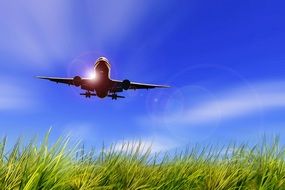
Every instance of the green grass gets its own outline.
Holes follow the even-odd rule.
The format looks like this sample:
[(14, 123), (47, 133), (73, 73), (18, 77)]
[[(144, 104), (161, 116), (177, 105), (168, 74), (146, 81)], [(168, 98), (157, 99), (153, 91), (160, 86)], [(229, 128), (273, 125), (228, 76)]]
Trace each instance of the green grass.
[(86, 152), (78, 146), (70, 150), (70, 145), (68, 139), (60, 139), (53, 145), (48, 144), (49, 133), (48, 133), (39, 146), (35, 139), (25, 146), (19, 140), (11, 150), (7, 150), (5, 137), (0, 144), (0, 189), (21, 189), (25, 190), (34, 189), (45, 189), (49, 190), (56, 189), (169, 189), (173, 190), (178, 189), (269, 189), (285, 189), (285, 167), (284, 163), (285, 149), (279, 147), (278, 138), (269, 144), (264, 139), (261, 144), (256, 146), (238, 145), (230, 145), (225, 148), (215, 148), (211, 147), (193, 148), (172, 156), (166, 154), (158, 156), (150, 153), (150, 149), (141, 154), (141, 146), (130, 148), (127, 152), (123, 149), (120, 151), (114, 149), (102, 149), (98, 152), (94, 151)]

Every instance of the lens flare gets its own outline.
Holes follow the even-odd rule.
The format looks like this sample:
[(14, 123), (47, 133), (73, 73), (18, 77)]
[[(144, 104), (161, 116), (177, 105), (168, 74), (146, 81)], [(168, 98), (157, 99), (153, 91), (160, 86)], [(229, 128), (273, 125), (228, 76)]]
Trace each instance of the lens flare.
[(96, 72), (92, 71), (91, 70), (88, 74), (88, 78), (95, 80), (97, 77)]

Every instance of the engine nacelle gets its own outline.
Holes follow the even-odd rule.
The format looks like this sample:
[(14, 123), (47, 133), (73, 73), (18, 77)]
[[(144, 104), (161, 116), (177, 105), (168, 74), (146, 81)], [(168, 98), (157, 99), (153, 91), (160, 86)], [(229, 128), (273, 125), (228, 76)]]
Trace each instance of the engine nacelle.
[(124, 90), (128, 90), (130, 86), (130, 81), (126, 79), (126, 81), (125, 79), (122, 83), (122, 87)]
[(82, 84), (82, 80), (80, 76), (75, 76), (73, 79), (73, 84), (77, 87), (81, 85)]

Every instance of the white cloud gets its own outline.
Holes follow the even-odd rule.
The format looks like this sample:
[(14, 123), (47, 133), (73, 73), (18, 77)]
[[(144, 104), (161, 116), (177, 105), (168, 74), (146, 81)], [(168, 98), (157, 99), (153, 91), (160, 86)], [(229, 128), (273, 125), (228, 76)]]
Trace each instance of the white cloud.
[(87, 13), (88, 11), (90, 21), (92, 21), (92, 25), (93, 33), (96, 38), (96, 42), (103, 46), (110, 42), (114, 43), (114, 41), (120, 41), (122, 37), (132, 30), (139, 22), (140, 24), (140, 19), (144, 16), (147, 10), (148, 6), (148, 2), (143, 1), (139, 2), (140, 1), (126, 0), (119, 1), (113, 0), (108, 0), (104, 1), (96, 2), (90, 1), (87, 7)]
[(167, 151), (178, 147), (182, 144), (176, 141), (167, 137), (159, 136), (151, 136), (143, 138), (131, 138), (123, 140), (111, 141), (107, 139), (102, 138), (98, 130), (98, 126), (94, 124), (85, 122), (75, 122), (67, 124), (63, 127), (62, 134), (66, 134), (70, 137), (72, 141), (78, 142), (87, 142), (96, 145), (100, 148), (96, 151), (101, 151), (102, 142), (106, 142), (111, 145), (105, 149), (106, 153), (111, 151), (129, 153), (134, 151), (138, 149), (139, 154), (145, 154), (150, 148), (150, 153), (157, 153), (161, 152), (162, 153)]
[(68, 136), (75, 139), (76, 140), (87, 140), (94, 139), (97, 133), (96, 128), (95, 126), (94, 128), (94, 124), (83, 122), (73, 122), (75, 123), (71, 123), (64, 125), (62, 133), (64, 134), (68, 134)]
[[(84, 3), (52, 0), (44, 1), (29, 0), (24, 2), (19, 2), (7, 1), (0, 6), (0, 24), (2, 27), (0, 39), (1, 39), (0, 50), (7, 55), (13, 55), (17, 54), (17, 58), (25, 60), (21, 64), (26, 64), (33, 67), (46, 68), (52, 65), (59, 64), (52, 59), (70, 57), (69, 53), (81, 53), (84, 51), (90, 51), (90, 46), (92, 47), (91, 51), (94, 51), (94, 43), (98, 49), (103, 50), (106, 45), (110, 42), (114, 43), (121, 40), (137, 24), (144, 14), (146, 7), (146, 3), (140, 3), (130, 0), (117, 1), (113, 0), (99, 2), (97, 1), (89, 1)], [(75, 58), (78, 54), (70, 55)], [(16, 60), (13, 64), (19, 64)]]
[[(13, 83), (0, 83), (0, 90), (1, 88), (0, 95), (0, 111), (17, 110), (27, 110), (27, 108), (31, 108), (32, 107), (36, 104), (35, 99), (30, 93), (20, 86)], [(3, 77), (1, 81), (5, 82), (6, 81), (10, 81), (7, 79), (8, 80), (4, 80)]]
[(147, 138), (139, 140), (123, 140), (116, 143), (106, 151), (114, 150), (112, 151), (114, 151), (130, 153), (136, 151), (137, 149), (139, 153), (142, 154), (147, 153), (145, 152), (150, 151), (150, 153), (162, 153), (178, 147), (180, 144), (169, 139), (160, 137), (155, 137), (151, 138)]
[(249, 115), (257, 113), (258, 114), (262, 114), (262, 112), (276, 108), (285, 107), (285, 81), (270, 81), (272, 82), (257, 83), (252, 85), (251, 88), (245, 87), (241, 87), (230, 89), (222, 93), (216, 94), (216, 98), (207, 102), (207, 101), (199, 104), (194, 107), (189, 107), (182, 113), (175, 113), (175, 112), (162, 116), (156, 117), (153, 122), (159, 123), (163, 122), (169, 124), (199, 124), (208, 123), (221, 120), (225, 120)]
[[(39, 2), (34, 0), (30, 0), (26, 2), (5, 2), (1, 8), (0, 6), (0, 23), (3, 27), (1, 40), (0, 51), (2, 51), (9, 55), (13, 55), (17, 54), (17, 58), (26, 60), (20, 63), (25, 63), (34, 66), (45, 67), (49, 65), (48, 60), (49, 56), (57, 56), (63, 51), (67, 49), (65, 47), (68, 42), (67, 35), (68, 37), (68, 29), (66, 16), (67, 16), (66, 6), (64, 4), (54, 0), (43, 2)], [(12, 64), (19, 64), (16, 62)]]

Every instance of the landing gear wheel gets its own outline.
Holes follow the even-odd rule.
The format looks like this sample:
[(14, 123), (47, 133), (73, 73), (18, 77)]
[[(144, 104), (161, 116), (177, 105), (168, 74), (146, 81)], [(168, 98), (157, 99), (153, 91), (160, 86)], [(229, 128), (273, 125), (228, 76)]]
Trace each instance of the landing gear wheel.
[(115, 93), (111, 95), (112, 100), (117, 100), (118, 97), (117, 94), (115, 94)]
[(86, 99), (87, 98), (90, 98), (91, 96), (91, 92), (89, 91), (88, 90), (85, 94)]

